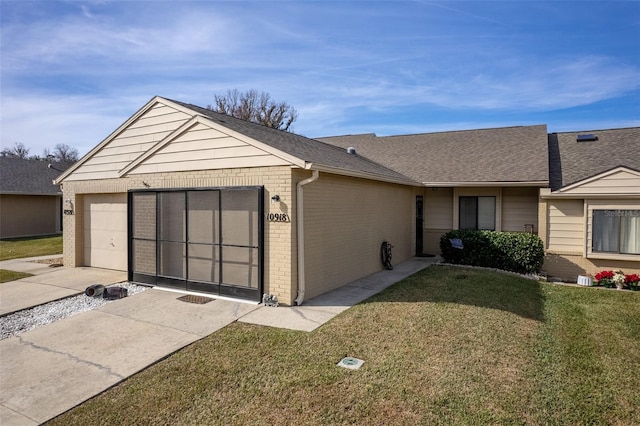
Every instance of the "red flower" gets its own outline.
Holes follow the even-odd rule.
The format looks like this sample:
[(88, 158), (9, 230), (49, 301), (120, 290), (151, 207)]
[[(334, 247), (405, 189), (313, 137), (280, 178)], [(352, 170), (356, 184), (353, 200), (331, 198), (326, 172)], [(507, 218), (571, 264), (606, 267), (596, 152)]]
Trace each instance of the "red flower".
[(630, 275), (625, 275), (625, 283), (629, 284), (636, 283), (640, 282), (640, 276), (639, 276), (636, 274), (628, 274)]
[(614, 274), (614, 272), (612, 271), (601, 271), (595, 275), (595, 279), (598, 281), (600, 281), (604, 279), (609, 280), (613, 278)]

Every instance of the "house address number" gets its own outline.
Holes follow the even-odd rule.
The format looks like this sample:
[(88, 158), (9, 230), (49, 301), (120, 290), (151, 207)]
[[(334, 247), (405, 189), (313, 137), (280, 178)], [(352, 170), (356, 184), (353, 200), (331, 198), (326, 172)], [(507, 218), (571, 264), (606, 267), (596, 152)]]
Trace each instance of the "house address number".
[(285, 213), (268, 213), (267, 216), (267, 220), (270, 222), (289, 222), (290, 220), (289, 216)]

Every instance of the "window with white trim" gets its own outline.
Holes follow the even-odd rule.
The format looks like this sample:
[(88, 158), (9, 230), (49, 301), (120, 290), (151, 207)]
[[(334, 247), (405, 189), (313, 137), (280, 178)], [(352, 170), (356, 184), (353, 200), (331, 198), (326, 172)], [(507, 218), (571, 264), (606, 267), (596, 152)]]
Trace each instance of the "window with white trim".
[(640, 210), (610, 209), (602, 209), (598, 210), (594, 209), (592, 220), (592, 252), (597, 253), (634, 254), (640, 254)]
[(496, 196), (459, 196), (459, 229), (484, 230), (495, 230), (496, 224)]

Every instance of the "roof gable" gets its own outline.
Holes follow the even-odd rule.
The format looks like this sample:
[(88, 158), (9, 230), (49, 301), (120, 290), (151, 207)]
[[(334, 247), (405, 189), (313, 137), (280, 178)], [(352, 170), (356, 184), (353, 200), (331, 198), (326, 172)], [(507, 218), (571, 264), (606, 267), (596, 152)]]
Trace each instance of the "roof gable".
[(288, 165), (377, 180), (413, 185), (419, 184), (406, 176), (361, 156), (349, 154), (343, 149), (298, 135), (242, 120), (192, 105), (159, 97), (155, 97), (58, 179), (58, 183), (69, 180), (86, 180), (118, 178), (128, 174), (135, 174), (184, 170), (202, 170), (219, 168), (276, 165)]
[[(577, 132), (551, 133), (548, 138), (549, 149), (550, 187), (554, 191), (608, 171), (618, 167), (624, 167), (635, 170), (640, 170), (640, 127), (628, 128), (602, 130), (592, 130)], [(577, 142), (579, 134), (593, 134), (598, 139), (582, 142)]]
[(624, 167), (617, 167), (612, 169), (565, 187), (551, 193), (553, 195), (588, 197), (607, 197), (636, 196), (640, 196), (640, 171), (635, 170)]
[(300, 160), (293, 158), (282, 158), (286, 155), (275, 155), (256, 141), (252, 141), (200, 116), (196, 116), (173, 132), (162, 141), (119, 172), (119, 176), (134, 174), (196, 170), (206, 170), (243, 167), (253, 167), (300, 164)]
[(83, 180), (115, 178), (119, 177), (118, 172), (157, 144), (165, 137), (178, 128), (191, 118), (194, 113), (178, 105), (171, 105), (162, 98), (154, 97), (116, 130), (88, 153), (57, 179), (58, 183), (68, 180)]

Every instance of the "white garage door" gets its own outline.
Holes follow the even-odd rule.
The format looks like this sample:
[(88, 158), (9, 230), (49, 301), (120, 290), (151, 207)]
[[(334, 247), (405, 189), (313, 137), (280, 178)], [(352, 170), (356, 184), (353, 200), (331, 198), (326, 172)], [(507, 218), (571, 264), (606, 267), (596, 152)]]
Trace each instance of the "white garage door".
[(94, 267), (126, 271), (127, 267), (127, 194), (93, 194), (84, 196), (84, 204), (83, 208), (84, 216), (84, 265)]

